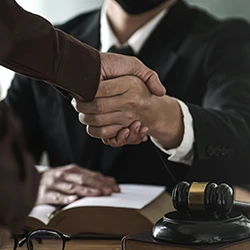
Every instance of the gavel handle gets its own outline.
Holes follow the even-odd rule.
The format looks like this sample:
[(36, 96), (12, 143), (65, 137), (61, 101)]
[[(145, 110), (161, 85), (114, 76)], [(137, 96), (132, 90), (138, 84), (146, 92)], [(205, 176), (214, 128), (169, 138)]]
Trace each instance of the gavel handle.
[(233, 206), (232, 210), (235, 211), (242, 213), (244, 215), (250, 219), (250, 203), (246, 202), (236, 201), (233, 202)]

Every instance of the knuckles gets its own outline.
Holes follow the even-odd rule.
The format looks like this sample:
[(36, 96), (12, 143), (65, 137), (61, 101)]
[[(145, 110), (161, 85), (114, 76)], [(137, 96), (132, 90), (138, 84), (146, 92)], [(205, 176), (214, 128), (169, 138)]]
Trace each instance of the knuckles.
[(87, 133), (91, 136), (97, 138), (101, 138), (106, 139), (111, 137), (110, 134), (109, 130), (105, 127), (101, 127), (97, 129), (90, 126), (88, 127), (87, 128)]
[(103, 118), (101, 116), (95, 115), (89, 115), (79, 114), (79, 119), (82, 124), (93, 126), (102, 126), (103, 124)]
[(100, 138), (109, 138), (110, 136), (110, 131), (105, 127), (101, 127), (99, 130), (99, 134)]
[[(125, 111), (125, 116), (129, 122), (130, 124), (132, 120), (133, 122), (136, 118), (136, 117), (135, 113), (131, 110), (130, 110), (126, 112)], [(128, 125), (130, 125), (129, 123)]]
[(102, 100), (100, 99), (96, 99), (93, 103), (93, 113), (98, 113), (96, 114), (100, 113), (103, 113), (105, 109), (105, 106)]
[(95, 126), (101, 126), (105, 125), (102, 123), (104, 122), (103, 119), (102, 115), (92, 115), (94, 116), (89, 115), (91, 116), (86, 116), (85, 119), (86, 124), (92, 125)]
[(94, 172), (91, 174), (91, 178), (95, 179), (99, 179), (103, 176), (98, 172)]

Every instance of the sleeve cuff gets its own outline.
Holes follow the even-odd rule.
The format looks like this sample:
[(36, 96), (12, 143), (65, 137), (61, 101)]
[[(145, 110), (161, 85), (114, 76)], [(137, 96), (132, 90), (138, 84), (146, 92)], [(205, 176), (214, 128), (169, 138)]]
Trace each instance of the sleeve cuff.
[(184, 128), (184, 134), (183, 139), (179, 147), (173, 149), (167, 150), (163, 148), (163, 146), (158, 143), (151, 137), (152, 142), (163, 152), (168, 155), (169, 155), (168, 160), (173, 162), (182, 163), (191, 166), (193, 162), (194, 153), (193, 152), (193, 145), (195, 141), (194, 134), (193, 123), (193, 119), (189, 110), (186, 104), (179, 100), (177, 100), (181, 108), (183, 114)]
[(35, 167), (39, 173), (43, 173), (51, 168), (47, 166), (35, 165)]
[(56, 83), (52, 83), (55, 87), (60, 88), (70, 93), (74, 97), (79, 100), (84, 101), (92, 101), (96, 94), (99, 84), (100, 79), (101, 69), (100, 55), (98, 51), (70, 36), (61, 31), (57, 30), (58, 36), (65, 36), (65, 42), (64, 55), (61, 60), (56, 81)]

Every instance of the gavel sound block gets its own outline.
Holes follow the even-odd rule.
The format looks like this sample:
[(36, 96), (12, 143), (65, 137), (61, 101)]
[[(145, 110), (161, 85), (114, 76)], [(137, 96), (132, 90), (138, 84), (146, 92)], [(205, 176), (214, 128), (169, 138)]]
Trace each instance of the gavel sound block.
[(172, 193), (172, 201), (176, 211), (167, 214), (155, 224), (152, 234), (156, 240), (181, 244), (206, 244), (232, 242), (245, 239), (250, 238), (250, 220), (240, 212), (250, 210), (250, 205), (234, 201), (233, 190), (229, 185), (225, 184), (218, 185), (214, 183), (201, 183), (195, 182), (190, 184), (186, 182), (180, 182), (174, 189)]

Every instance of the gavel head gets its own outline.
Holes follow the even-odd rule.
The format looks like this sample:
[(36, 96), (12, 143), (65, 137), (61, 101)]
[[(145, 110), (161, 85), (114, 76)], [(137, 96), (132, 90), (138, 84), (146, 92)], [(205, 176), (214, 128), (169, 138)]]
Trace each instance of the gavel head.
[(172, 193), (172, 199), (173, 205), (178, 212), (185, 214), (200, 214), (202, 213), (212, 215), (222, 216), (228, 214), (231, 210), (233, 206), (234, 199), (233, 194), (233, 189), (228, 185), (223, 183), (223, 184), (218, 185), (215, 183), (203, 183), (195, 182), (191, 183), (185, 182), (181, 182), (177, 184)]

